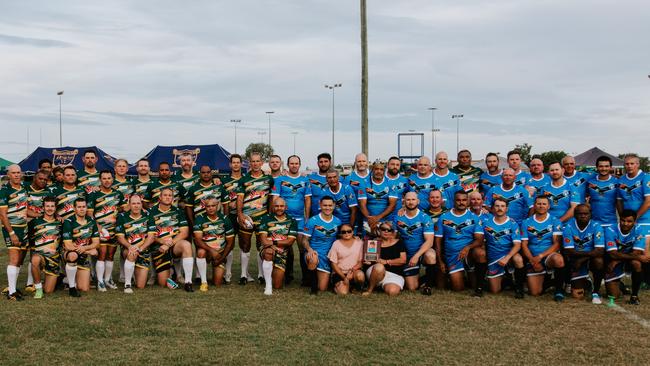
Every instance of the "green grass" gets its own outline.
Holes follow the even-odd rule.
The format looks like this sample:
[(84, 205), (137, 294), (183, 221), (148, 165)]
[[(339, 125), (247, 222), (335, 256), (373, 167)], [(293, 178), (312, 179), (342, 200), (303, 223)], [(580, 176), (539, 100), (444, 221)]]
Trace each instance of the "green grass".
[[(271, 298), (263, 296), (260, 285), (252, 284), (243, 287), (235, 284), (218, 289), (211, 287), (207, 294), (197, 292), (192, 294), (155, 287), (140, 290), (129, 296), (117, 291), (87, 293), (80, 299), (71, 299), (62, 291), (39, 301), (29, 298), (22, 302), (0, 302), (0, 340), (3, 347), (0, 364), (132, 364), (136, 362), (179, 364), (355, 364), (503, 364), (508, 363), (549, 364), (646, 364), (649, 330), (604, 306), (595, 306), (585, 301), (566, 300), (563, 304), (555, 304), (549, 295), (516, 301), (510, 293), (478, 299), (468, 295), (437, 291), (430, 298), (409, 292), (392, 299), (378, 293), (367, 299), (355, 294), (344, 298), (328, 293), (312, 296), (296, 285), (277, 291)], [(620, 306), (646, 319), (650, 319), (650, 292), (642, 292), (640, 307)], [(1, 250), (0, 264), (5, 268), (7, 251)], [(0, 284), (6, 284), (4, 273), (0, 277)], [(19, 284), (24, 285), (25, 278), (22, 272)]]

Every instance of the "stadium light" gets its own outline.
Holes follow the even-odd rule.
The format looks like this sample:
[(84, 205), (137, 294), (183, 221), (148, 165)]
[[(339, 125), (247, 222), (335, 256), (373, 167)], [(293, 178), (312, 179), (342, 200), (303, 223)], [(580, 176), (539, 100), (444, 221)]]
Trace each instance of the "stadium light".
[(451, 116), (452, 120), (455, 119), (456, 119), (457, 125), (457, 148), (456, 152), (458, 155), (459, 149), (459, 127), (460, 119), (461, 119), (465, 116), (462, 114), (456, 114)]
[(237, 124), (241, 123), (241, 119), (231, 119), (230, 122), (234, 124), (235, 131), (234, 142), (235, 147), (234, 149), (234, 153), (237, 153)]
[(336, 83), (331, 85), (325, 84), (325, 88), (330, 89), (332, 92), (332, 141), (331, 152), (332, 160), (331, 162), (334, 166), (335, 156), (335, 102), (335, 89), (338, 88), (342, 87), (342, 83)]
[(268, 111), (264, 113), (266, 113), (268, 117), (268, 122), (269, 126), (268, 130), (269, 140), (268, 144), (271, 145), (271, 114), (276, 113), (273, 111)]
[(64, 91), (62, 90), (56, 93), (59, 97), (59, 113), (59, 123), (60, 147), (63, 147), (62, 140), (62, 96), (64, 93)]

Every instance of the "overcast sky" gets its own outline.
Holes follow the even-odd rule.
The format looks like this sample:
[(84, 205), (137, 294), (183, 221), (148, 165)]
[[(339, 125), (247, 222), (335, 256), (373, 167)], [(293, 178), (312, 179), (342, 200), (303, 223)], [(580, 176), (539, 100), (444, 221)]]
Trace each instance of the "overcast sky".
[[(331, 92), (322, 85), (337, 82), (344, 86), (336, 90), (336, 160), (351, 161), (360, 148), (360, 52), (359, 5), (357, 0), (209, 1), (38, 1), (5, 3), (0, 14), (0, 156), (17, 162), (39, 145), (58, 146), (59, 101), (56, 92), (63, 89), (63, 145), (97, 145), (113, 155), (135, 160), (157, 145), (218, 143), (231, 152), (234, 148), (234, 130), (230, 119), (242, 119), (238, 129), (238, 150), (262, 138), (257, 132), (268, 130), (267, 111), (272, 111), (272, 144), (283, 157), (293, 152), (292, 132), (298, 132), (296, 151), (311, 167), (317, 153), (331, 150)], [(431, 153), (431, 107), (436, 107), (437, 150), (456, 151), (456, 124), (449, 116), (464, 113), (460, 126), (460, 145), (480, 157), (490, 150), (504, 153), (518, 143), (529, 142), (535, 152), (562, 150), (576, 154), (596, 145), (614, 154), (631, 151), (650, 156), (650, 8), (646, 0), (626, 1), (573, 0), (555, 1), (498, 0), (492, 1), (368, 0), (370, 159), (389, 157), (397, 152), (397, 132), (425, 132), (425, 154)], [(410, 153), (410, 140), (406, 139), (402, 153)]]

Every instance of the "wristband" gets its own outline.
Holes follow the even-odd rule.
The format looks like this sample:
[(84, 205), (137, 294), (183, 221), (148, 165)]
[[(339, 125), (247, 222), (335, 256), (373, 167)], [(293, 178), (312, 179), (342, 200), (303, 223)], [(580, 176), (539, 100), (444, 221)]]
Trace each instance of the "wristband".
[(15, 231), (12, 231), (8, 233), (10, 236), (13, 235), (15, 235)]

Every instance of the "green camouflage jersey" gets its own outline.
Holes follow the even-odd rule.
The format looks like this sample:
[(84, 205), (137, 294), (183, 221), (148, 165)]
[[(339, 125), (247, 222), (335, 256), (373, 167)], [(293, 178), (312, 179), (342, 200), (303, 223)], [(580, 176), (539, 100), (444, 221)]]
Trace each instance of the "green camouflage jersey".
[(118, 214), (116, 222), (115, 235), (124, 237), (127, 242), (132, 245), (137, 245), (145, 241), (149, 228), (148, 226), (149, 222), (149, 216), (142, 212), (142, 215), (137, 219), (130, 216), (130, 212), (125, 212)]
[(119, 208), (124, 204), (124, 198), (121, 193), (113, 189), (110, 192), (106, 193), (99, 191), (91, 193), (88, 197), (88, 209), (93, 211), (93, 218), (101, 228), (100, 233), (100, 237), (102, 241), (109, 241), (115, 234), (115, 229), (116, 219), (119, 212)]
[(461, 185), (463, 189), (466, 193), (479, 192), (480, 177), (483, 172), (483, 170), (477, 167), (471, 166), (467, 170), (460, 168), (458, 165), (450, 169), (450, 170), (458, 175)]
[(185, 197), (186, 193), (182, 185), (178, 183), (171, 180), (165, 184), (160, 182), (160, 180), (156, 180), (149, 184), (148, 187), (147, 192), (145, 196), (145, 201), (155, 204), (159, 203), (159, 198), (161, 189), (167, 187), (172, 188), (174, 193), (172, 205), (177, 207), (180, 200)]
[(186, 206), (192, 207), (194, 216), (195, 217), (205, 212), (205, 199), (211, 196), (216, 198), (218, 203), (224, 204), (228, 204), (228, 195), (224, 190), (222, 185), (211, 184), (205, 187), (202, 183), (198, 183), (189, 188), (185, 198)]
[(238, 189), (238, 196), (243, 196), (243, 213), (257, 221), (258, 218), (267, 213), (268, 203), (269, 198), (273, 184), (273, 178), (269, 175), (263, 174), (258, 177), (254, 177), (249, 173), (241, 178)]
[(28, 196), (27, 192), (23, 186), (21, 186), (17, 189), (13, 187), (8, 183), (0, 188), (0, 207), (7, 208), (7, 214), (9, 222), (12, 227), (23, 228), (27, 227), (27, 218)]
[(53, 196), (50, 190), (46, 188), (39, 190), (35, 189), (31, 184), (26, 184), (25, 187), (28, 197), (28, 209), (33, 212), (41, 216), (43, 215), (43, 199), (48, 196)]
[(234, 231), (230, 220), (222, 215), (221, 213), (217, 212), (216, 218), (213, 220), (209, 218), (207, 214), (203, 214), (196, 216), (195, 222), (193, 228), (193, 233), (202, 232), (202, 238), (206, 245), (213, 249), (220, 250), (224, 249), (226, 245), (226, 237), (234, 237)]
[(89, 194), (100, 189), (100, 174), (99, 170), (94, 173), (89, 173), (84, 170), (86, 169), (82, 169), (77, 172), (77, 185), (85, 190), (86, 193)]
[(197, 174), (193, 171), (191, 176), (187, 178), (183, 177), (182, 174), (182, 170), (177, 170), (171, 178), (171, 180), (180, 184), (186, 192), (193, 186), (199, 182), (199, 175)]
[(229, 175), (220, 177), (221, 185), (226, 192), (229, 204), (229, 210), (230, 214), (237, 214), (237, 193), (240, 181), (243, 177), (235, 178)]
[(272, 214), (266, 214), (261, 218), (260, 223), (257, 228), (257, 234), (265, 233), (270, 240), (285, 240), (291, 237), (296, 238), (298, 234), (297, 223), (295, 220), (288, 215), (281, 219)]
[(92, 244), (92, 239), (99, 238), (96, 222), (89, 217), (86, 217), (86, 222), (82, 224), (78, 222), (76, 216), (72, 216), (63, 222), (62, 237), (64, 241), (72, 241), (75, 246), (88, 246)]
[(132, 182), (134, 189), (135, 194), (136, 194), (140, 195), (142, 199), (145, 199), (149, 185), (151, 185), (154, 181), (151, 179), (147, 181), (142, 181), (138, 179), (140, 178), (134, 178)]
[(79, 187), (74, 188), (69, 190), (60, 185), (54, 187), (51, 192), (53, 196), (57, 199), (57, 208), (56, 213), (57, 217), (62, 219), (66, 219), (74, 215), (74, 201), (78, 198), (86, 198), (85, 190)]
[(61, 223), (55, 219), (49, 221), (41, 217), (30, 220), (29, 227), (29, 232), (28, 236), (31, 249), (37, 252), (49, 255), (53, 255), (57, 253), (61, 240)]
[[(184, 214), (181, 210), (173, 206), (169, 209), (165, 211), (160, 209), (159, 205), (155, 205), (149, 212), (148, 230), (156, 235), (156, 238), (163, 238), (168, 237), (172, 238), (178, 234), (181, 228), (188, 227), (188, 223)], [(160, 245), (155, 242), (152, 245), (152, 250), (157, 249)]]
[(119, 181), (116, 176), (112, 188), (119, 192), (123, 195), (125, 204), (128, 202), (132, 194), (135, 192), (135, 188), (133, 182), (130, 178), (126, 177), (125, 181)]

